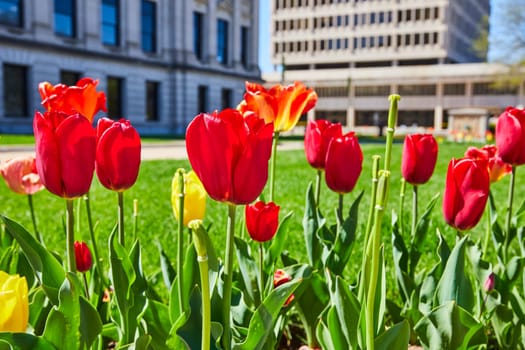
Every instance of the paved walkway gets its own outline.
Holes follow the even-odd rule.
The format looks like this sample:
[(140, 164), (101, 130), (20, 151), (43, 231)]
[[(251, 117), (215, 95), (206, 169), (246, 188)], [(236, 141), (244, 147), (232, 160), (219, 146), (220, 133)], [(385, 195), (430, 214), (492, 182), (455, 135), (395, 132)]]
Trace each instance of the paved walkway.
[[(185, 145), (185, 140), (176, 140), (178, 141), (173, 141), (157, 143), (147, 143), (142, 145), (142, 160), (178, 159), (186, 159), (187, 157)], [(34, 146), (26, 145), (19, 145), (1, 146), (0, 144), (0, 161), (2, 161), (22, 155), (34, 154)], [(281, 150), (294, 150), (303, 149), (303, 141), (283, 141), (277, 146)]]

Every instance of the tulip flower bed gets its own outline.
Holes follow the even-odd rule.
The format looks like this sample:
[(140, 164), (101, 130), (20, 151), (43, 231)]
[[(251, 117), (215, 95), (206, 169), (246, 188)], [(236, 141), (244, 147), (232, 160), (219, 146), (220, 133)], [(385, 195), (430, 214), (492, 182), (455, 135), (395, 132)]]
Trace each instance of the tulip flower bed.
[(140, 164), (140, 138), (129, 121), (100, 118), (93, 128), (93, 115), (105, 110), (105, 95), (96, 90), (97, 82), (85, 77), (74, 86), (39, 84), (44, 112), (35, 112), (36, 161), (30, 157), (2, 163), (0, 170), (10, 190), (0, 187), (2, 199), (0, 247), (0, 348), (27, 349), (296, 349), (405, 349), (411, 344), (430, 349), (525, 348), (525, 229), (525, 205), (520, 203), (525, 184), (515, 171), (525, 160), (525, 111), (510, 108), (499, 117), (495, 144), (480, 148), (438, 143), (430, 134), (407, 135), (403, 144), (393, 144), (399, 96), (391, 95), (386, 145), (360, 145), (354, 132), (344, 133), (340, 125), (322, 120), (310, 121), (306, 127), (305, 152), (276, 152), (280, 134), (293, 128), (301, 115), (316, 106), (317, 94), (300, 83), (268, 89), (248, 82), (244, 99), (237, 108), (196, 116), (187, 129), (186, 140), (189, 162), (153, 161)]

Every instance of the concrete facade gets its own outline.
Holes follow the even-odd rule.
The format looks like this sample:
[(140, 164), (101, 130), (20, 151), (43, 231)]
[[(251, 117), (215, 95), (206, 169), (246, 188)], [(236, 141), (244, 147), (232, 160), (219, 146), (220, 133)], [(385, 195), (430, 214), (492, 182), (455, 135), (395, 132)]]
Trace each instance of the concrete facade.
[[(258, 48), (258, 0), (90, 0), (19, 0), (17, 4), (19, 12), (12, 12), (0, 3), (0, 97), (0, 133), (32, 132), (32, 117), (35, 110), (42, 110), (37, 87), (39, 82), (48, 81), (55, 84), (60, 82), (61, 73), (76, 73), (79, 77), (88, 76), (99, 80), (99, 88), (107, 92), (109, 77), (120, 81), (120, 115), (109, 116), (129, 118), (142, 134), (182, 134), (190, 120), (199, 113), (235, 106), (242, 97), (246, 80), (260, 80), (257, 52)], [(8, 89), (13, 68), (24, 71), (26, 90), (25, 113), (10, 115), (12, 99)], [(57, 8), (71, 2), (73, 6), (72, 21), (74, 25), (74, 34), (70, 36), (57, 33)], [(157, 87), (155, 92), (156, 120), (146, 120), (148, 81)], [(108, 32), (103, 26), (109, 21), (118, 33), (115, 44), (103, 43)], [(153, 35), (144, 25), (146, 8), (152, 9)], [(107, 3), (117, 9), (116, 17), (105, 17), (103, 7)], [(226, 24), (220, 49), (217, 27), (219, 20)], [(144, 40), (153, 41), (152, 46), (144, 48)], [(12, 19), (15, 14), (19, 16), (18, 22)], [(219, 60), (219, 50), (224, 50)], [(196, 16), (200, 22), (196, 25)]]
[[(431, 131), (445, 134), (449, 126), (449, 111), (466, 108), (482, 111), (484, 118), (499, 114), (505, 107), (525, 104), (525, 85), (523, 81), (516, 86), (498, 86), (494, 83), (510, 72), (504, 65), (482, 63), (474, 53), (472, 46), (484, 17), (490, 14), (490, 2), (485, 0), (275, 0), (271, 4), (272, 21), (271, 36), (272, 64), (284, 66), (284, 73), (271, 73), (264, 76), (269, 85), (280, 82), (288, 83), (299, 79), (317, 90), (319, 99), (316, 109), (308, 114), (308, 118), (322, 118), (340, 122), (346, 127), (361, 133), (376, 134), (386, 123), (389, 94), (396, 93), (402, 97), (399, 107), (398, 132)], [(473, 136), (482, 138), (483, 127)]]

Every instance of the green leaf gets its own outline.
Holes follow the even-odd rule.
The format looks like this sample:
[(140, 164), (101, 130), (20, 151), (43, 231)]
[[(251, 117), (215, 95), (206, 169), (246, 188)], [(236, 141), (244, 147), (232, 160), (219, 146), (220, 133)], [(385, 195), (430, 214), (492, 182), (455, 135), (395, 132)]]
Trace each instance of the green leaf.
[(341, 277), (337, 276), (335, 280), (335, 291), (331, 296), (331, 300), (337, 313), (338, 321), (341, 325), (346, 341), (348, 347), (352, 349), (357, 349), (358, 339), (358, 329), (360, 306), (356, 296), (351, 291), (346, 281), (344, 281)]
[(23, 333), (0, 333), (0, 349), (25, 350), (31, 349), (38, 350), (58, 350), (54, 346), (43, 338), (35, 336), (31, 334)]
[(429, 315), (425, 317), (416, 324), (415, 329), (422, 343), (426, 349), (436, 350), (441, 349), (467, 349), (471, 347), (480, 346), (487, 343), (485, 332), (482, 324), (475, 320), (473, 316), (453, 301), (449, 301), (435, 309)]
[(411, 238), (410, 255), (410, 270), (412, 275), (415, 270), (418, 262), (421, 255), (424, 250), (423, 246), (425, 242), (425, 238), (428, 237), (428, 229), (430, 224), (432, 211), (435, 206), (440, 195), (438, 192), (431, 200), (428, 204), (424, 212), (418, 220), (415, 235)]
[(410, 335), (410, 326), (407, 320), (405, 320), (388, 329), (376, 338), (374, 342), (375, 344), (375, 348), (379, 350), (406, 350), (408, 347)]
[(280, 224), (277, 232), (273, 239), (271, 240), (271, 244), (268, 250), (269, 260), (266, 265), (273, 268), (280, 256), (288, 240), (288, 228), (290, 220), (294, 213), (295, 212), (289, 212), (282, 220)]
[(89, 349), (96, 339), (102, 330), (102, 323), (99, 314), (95, 308), (82, 296), (80, 296), (80, 330), (82, 342)]
[(176, 272), (172, 265), (170, 260), (159, 241), (155, 241), (158, 248), (160, 256), (160, 262), (163, 280), (166, 287), (169, 291), (171, 288), (171, 286), (176, 276)]
[(15, 222), (4, 216), (0, 216), (4, 223), (7, 231), (18, 243), (27, 258), (35, 273), (38, 277), (45, 292), (54, 305), (58, 305), (58, 294), (66, 275), (65, 271), (57, 259), (26, 230), (22, 226)]
[[(184, 305), (184, 309), (189, 308), (189, 299), (195, 284), (199, 284), (199, 273), (196, 252), (193, 243), (188, 246), (185, 254), (183, 270), (184, 270), (183, 277), (183, 284), (182, 286), (184, 295), (183, 299), (188, 304)], [(170, 293), (169, 302), (169, 313), (171, 322), (174, 323), (181, 317), (178, 298), (178, 291), (177, 287), (178, 275), (174, 281), (173, 281)], [(210, 289), (211, 287), (211, 279), (210, 281)]]
[(144, 334), (136, 339), (134, 343), (128, 348), (131, 350), (145, 350), (149, 349), (149, 346), (152, 340), (152, 336), (148, 334)]
[(392, 218), (392, 242), (394, 265), (397, 283), (400, 291), (403, 302), (405, 302), (409, 299), (411, 294), (414, 289), (414, 283), (408, 274), (408, 266), (409, 254), (405, 244), (403, 238), (399, 232), (399, 228), (397, 220), (397, 216), (393, 211)]
[(238, 237), (234, 237), (235, 248), (237, 259), (241, 273), (242, 280), (244, 284), (244, 288), (243, 289), (248, 305), (253, 306), (256, 300), (260, 300), (258, 288), (257, 289), (258, 267), (255, 258), (258, 254), (258, 252), (254, 253), (251, 250), (250, 246), (242, 239)]
[(508, 279), (511, 283), (516, 281), (520, 276), (520, 273), (523, 272), (523, 268), (525, 264), (525, 257), (519, 257), (515, 256), (510, 259), (506, 266), (506, 275)]
[(310, 265), (320, 269), (322, 264), (321, 258), (322, 252), (322, 248), (317, 235), (318, 229), (325, 224), (325, 220), (321, 216), (315, 202), (315, 198), (312, 183), (310, 183), (307, 190), (305, 210), (303, 221), (303, 225), (307, 254)]
[(147, 327), (146, 331), (151, 337), (151, 343), (154, 349), (161, 349), (170, 350), (166, 343), (171, 329), (171, 325), (168, 306), (159, 302), (150, 300), (144, 316)]
[(273, 327), (276, 321), (281, 309), (286, 301), (303, 281), (302, 279), (297, 279), (286, 283), (276, 288), (265, 298), (263, 302), (256, 310), (250, 322), (248, 330), (248, 335), (245, 341), (241, 344), (235, 345), (232, 349), (241, 350), (249, 350), (262, 349), (267, 339), (273, 331)]
[(465, 259), (464, 255), (465, 251), (465, 243), (467, 240), (467, 235), (457, 242), (448, 259), (441, 278), (438, 283), (435, 294), (435, 305), (443, 305), (449, 301), (453, 300), (460, 306), (468, 310), (472, 309), (474, 298), (472, 287), (468, 279), (465, 274)]

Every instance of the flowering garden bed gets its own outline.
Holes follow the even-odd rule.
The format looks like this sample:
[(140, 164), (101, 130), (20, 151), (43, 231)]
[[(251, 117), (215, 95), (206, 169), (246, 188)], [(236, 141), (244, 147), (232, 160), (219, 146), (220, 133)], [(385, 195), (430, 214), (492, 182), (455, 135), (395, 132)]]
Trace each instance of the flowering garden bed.
[[(289, 201), (285, 191), (302, 181), (287, 181), (287, 186), (276, 186), (281, 176), (294, 177), (293, 168), (286, 173), (278, 171), (284, 157), (276, 151), (280, 133), (292, 129), (301, 114), (314, 107), (318, 96), (300, 83), (268, 89), (247, 83), (247, 92), (237, 109), (197, 115), (187, 129), (186, 142), (191, 168), (177, 170), (173, 178), (171, 202), (178, 232), (157, 232), (144, 240), (135, 221), (148, 222), (147, 218), (129, 220), (133, 204), (127, 190), (135, 184), (140, 168), (140, 137), (129, 121), (101, 118), (93, 128), (93, 116), (105, 108), (105, 94), (96, 91), (96, 81), (86, 78), (71, 87), (44, 83), (39, 86), (45, 112), (35, 113), (36, 158), (17, 159), (1, 164), (2, 174), (11, 190), (27, 196), (29, 213), (34, 214), (33, 194), (44, 187), (65, 202), (63, 249), (47, 249), (49, 232), (38, 229), (37, 218), (23, 228), (15, 215), (1, 216), (3, 227), (0, 245), (0, 346), (17, 349), (105, 349), (110, 347), (144, 349), (266, 349), (299, 347), (331, 349), (405, 349), (411, 344), (430, 349), (523, 348), (525, 323), (523, 213), (518, 186), (515, 194), (516, 167), (525, 163), (524, 110), (509, 109), (500, 116), (496, 131), (496, 146), (464, 148), (465, 156), (450, 160), (447, 171), (434, 172), (439, 147), (432, 135), (408, 135), (404, 142), (401, 164), (392, 152), (399, 96), (391, 96), (387, 141), (380, 155), (366, 159), (354, 133), (343, 133), (340, 125), (321, 120), (307, 124), (304, 153), (317, 178), (305, 188), (304, 210)], [(92, 217), (93, 198), (89, 193), (94, 172), (100, 184), (114, 195), (116, 227), (100, 234)], [(153, 262), (151, 243), (153, 238), (173, 234), (173, 241), (162, 239), (159, 269), (143, 267), (143, 260)], [(425, 193), (429, 178), (439, 179), (441, 195)], [(297, 243), (297, 217), (302, 218), (302, 244)], [(392, 183), (403, 177), (400, 194), (392, 191)], [(337, 198), (334, 206), (327, 206), (326, 196)], [(502, 181), (508, 181), (509, 194), (502, 193)], [(204, 213), (208, 195), (214, 202)], [(154, 170), (141, 175), (156, 178)], [(109, 237), (102, 245), (96, 236)], [(88, 237), (86, 242), (76, 242), (76, 237)], [(158, 201), (150, 192), (143, 197)], [(224, 221), (212, 219), (226, 213)], [(106, 199), (101, 208), (112, 207)], [(295, 221), (287, 211), (294, 208)], [(358, 180), (368, 185), (355, 187)]]

